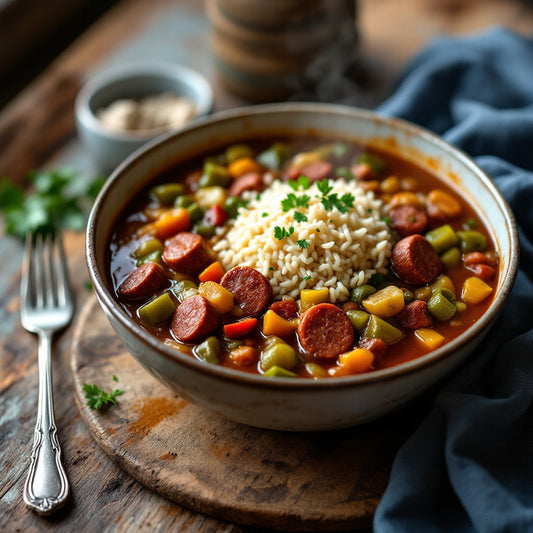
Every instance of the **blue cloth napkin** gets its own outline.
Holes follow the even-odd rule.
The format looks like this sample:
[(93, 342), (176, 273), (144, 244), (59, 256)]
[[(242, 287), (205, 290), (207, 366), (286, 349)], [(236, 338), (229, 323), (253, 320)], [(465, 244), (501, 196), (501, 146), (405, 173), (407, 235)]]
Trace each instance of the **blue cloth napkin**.
[(410, 63), (395, 92), (377, 111), (382, 114), (400, 117), (424, 126), (465, 151), (492, 177), (508, 201), (517, 219), (521, 249), (520, 269), (513, 291), (500, 317), (470, 363), (455, 375), (437, 395), (429, 416), (399, 451), (394, 462), (389, 484), (375, 515), (374, 528), (377, 533), (430, 532), (533, 532), (533, 41), (497, 28), (477, 36), (466, 38), (446, 38), (436, 41)]

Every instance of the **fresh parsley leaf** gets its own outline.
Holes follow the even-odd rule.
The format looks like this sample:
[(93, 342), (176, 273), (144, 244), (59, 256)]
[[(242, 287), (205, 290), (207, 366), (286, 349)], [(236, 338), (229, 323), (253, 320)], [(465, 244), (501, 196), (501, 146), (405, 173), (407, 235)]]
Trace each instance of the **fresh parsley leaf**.
[(89, 180), (80, 176), (74, 171), (70, 169), (57, 169), (41, 172), (36, 172), (29, 174), (28, 178), (32, 186), (31, 192), (27, 195), (22, 187), (13, 183), (9, 179), (4, 177), (0, 182), (0, 206), (5, 222), (6, 233), (23, 239), (28, 231), (45, 231), (56, 228), (68, 228), (78, 232), (85, 228), (87, 210), (105, 180), (101, 177)]
[(321, 201), (325, 209), (329, 211), (336, 209), (342, 213), (346, 213), (352, 206), (355, 199), (353, 195), (349, 193), (345, 193), (340, 199), (337, 193), (333, 193), (322, 197)]
[(302, 239), (303, 240), (298, 240), (297, 243), (298, 246), (303, 249), (307, 249), (309, 246), (309, 241)]
[(286, 198), (281, 201), (281, 206), (283, 211), (286, 212), (293, 208), (307, 208), (310, 200), (309, 196), (304, 194), (304, 195), (297, 196), (293, 193), (289, 193)]
[(328, 179), (322, 179), (324, 180), (317, 181), (317, 187), (322, 195), (322, 196), (326, 196), (334, 188), (330, 184)]
[(111, 393), (107, 393), (94, 384), (93, 385), (84, 383), (82, 389), (85, 394), (87, 401), (86, 403), (91, 409), (96, 410), (102, 409), (110, 404), (117, 404), (116, 397), (124, 393), (125, 392), (119, 389), (114, 389)]
[(392, 217), (386, 216), (382, 218), (382, 221), (386, 223), (386, 224), (390, 226), (392, 221), (391, 218)]
[(294, 232), (294, 227), (290, 226), (288, 231), (283, 227), (275, 226), (274, 231), (274, 237), (279, 240), (281, 240), (292, 235)]
[(306, 190), (309, 188), (310, 184), (310, 179), (303, 175), (301, 175), (296, 179), (298, 180), (289, 180), (288, 183), (291, 188), (295, 191), (298, 191), (299, 189)]
[(370, 285), (376, 288), (377, 289), (385, 282), (385, 278), (383, 274), (379, 272), (375, 272), (377, 273), (373, 274), (368, 283)]
[(303, 279), (304, 280), (309, 280), (311, 279), (311, 275), (307, 274), (309, 275), (304, 276)]
[(308, 221), (308, 217), (304, 214), (300, 212), (296, 211), (293, 215), (294, 220), (299, 223)]

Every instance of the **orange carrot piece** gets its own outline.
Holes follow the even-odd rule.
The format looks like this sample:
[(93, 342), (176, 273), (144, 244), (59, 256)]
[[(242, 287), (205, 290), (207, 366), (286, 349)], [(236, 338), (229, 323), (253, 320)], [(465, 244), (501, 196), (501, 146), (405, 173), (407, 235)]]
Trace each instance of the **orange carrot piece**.
[(198, 278), (200, 282), (204, 282), (211, 281), (219, 283), (225, 273), (223, 268), (219, 261), (216, 261), (208, 266), (199, 274)]
[(162, 240), (166, 239), (180, 232), (188, 230), (190, 227), (190, 215), (186, 208), (173, 208), (160, 215), (158, 219), (154, 221), (154, 226), (158, 237)]
[(257, 318), (246, 318), (246, 319), (233, 323), (227, 324), (223, 326), (223, 332), (226, 337), (231, 338), (239, 338), (247, 335), (256, 327), (257, 323)]

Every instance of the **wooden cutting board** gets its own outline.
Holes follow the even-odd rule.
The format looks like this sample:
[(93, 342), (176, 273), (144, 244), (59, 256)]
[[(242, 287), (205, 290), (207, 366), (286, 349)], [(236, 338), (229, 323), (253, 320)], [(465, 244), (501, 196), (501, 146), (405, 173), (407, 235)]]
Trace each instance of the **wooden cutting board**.
[[(422, 416), (420, 404), (374, 423), (345, 430), (313, 433), (290, 433), (259, 429), (224, 420), (185, 401), (168, 390), (143, 369), (127, 351), (109, 324), (92, 295), (84, 306), (75, 330), (71, 364), (74, 376), (75, 398), (87, 427), (101, 448), (128, 473), (151, 490), (176, 503), (202, 513), (231, 522), (270, 529), (321, 531), (370, 529), (374, 512), (386, 487), (393, 458), (400, 445), (412, 431)], [(117, 387), (124, 390), (116, 405), (101, 411), (90, 410), (86, 405), (82, 387), (84, 383), (96, 384), (108, 392)]]

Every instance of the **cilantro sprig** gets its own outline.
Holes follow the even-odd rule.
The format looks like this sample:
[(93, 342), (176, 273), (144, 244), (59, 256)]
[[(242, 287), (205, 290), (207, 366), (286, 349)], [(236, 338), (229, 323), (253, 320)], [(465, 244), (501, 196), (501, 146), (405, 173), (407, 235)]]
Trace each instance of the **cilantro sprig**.
[[(87, 400), (86, 404), (93, 410), (99, 410), (111, 404), (117, 404), (116, 397), (124, 393), (124, 391), (117, 388), (110, 393), (106, 392), (96, 385), (84, 383), (82, 389)], [(112, 377), (116, 382), (115, 376)]]
[(26, 195), (24, 189), (11, 181), (6, 177), (0, 178), (0, 210), (4, 217), (6, 233), (23, 239), (28, 231), (44, 231), (56, 228), (67, 228), (77, 231), (82, 231), (85, 227), (88, 209), (94, 200), (104, 182), (104, 178), (100, 177), (88, 180), (79, 176), (77, 172), (70, 169), (58, 169), (41, 172), (36, 172), (29, 174), (28, 179), (32, 187), (30, 194)]

